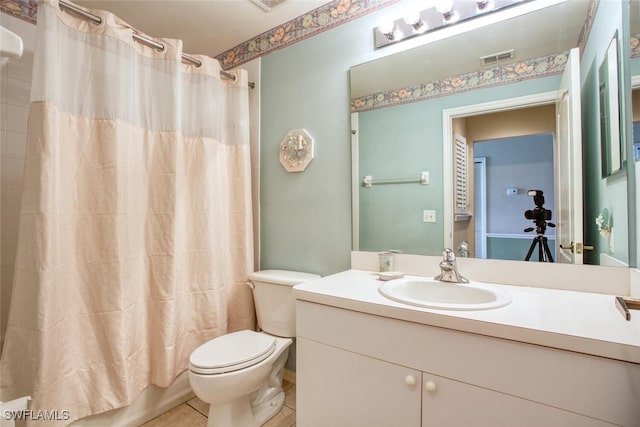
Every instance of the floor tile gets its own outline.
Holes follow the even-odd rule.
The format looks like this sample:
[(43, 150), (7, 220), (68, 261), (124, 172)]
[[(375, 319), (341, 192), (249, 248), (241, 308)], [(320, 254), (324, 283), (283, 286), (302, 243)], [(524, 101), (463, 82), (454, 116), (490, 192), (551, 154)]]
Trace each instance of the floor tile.
[(295, 411), (285, 406), (282, 410), (262, 426), (265, 427), (290, 427), (294, 425), (296, 420), (295, 418), (296, 414)]
[(194, 398), (188, 401), (187, 404), (188, 405), (203, 415), (208, 417), (209, 409), (209, 404), (199, 399), (198, 397), (194, 397)]
[(285, 406), (293, 410), (296, 410), (296, 388), (295, 384), (285, 389)]
[(193, 427), (206, 427), (207, 422), (207, 418), (191, 407), (186, 404), (181, 404), (175, 408), (159, 416), (144, 424), (143, 427), (182, 427), (186, 426)]

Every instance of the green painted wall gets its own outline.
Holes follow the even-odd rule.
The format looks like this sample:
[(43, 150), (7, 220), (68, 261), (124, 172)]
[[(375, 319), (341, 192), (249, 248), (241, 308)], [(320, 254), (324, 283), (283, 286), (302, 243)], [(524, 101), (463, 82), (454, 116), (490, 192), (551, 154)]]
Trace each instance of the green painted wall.
[[(491, 259), (514, 260), (524, 260), (532, 244), (534, 236), (530, 237), (532, 238), (527, 239), (492, 237), (487, 238), (487, 257)], [(539, 258), (539, 243), (536, 243), (529, 262), (538, 262)], [(555, 241), (550, 239), (548, 243), (551, 255), (555, 261)]]
[[(261, 268), (280, 268), (305, 271), (325, 275), (348, 269), (350, 265), (351, 237), (351, 166), (349, 69), (353, 66), (390, 53), (392, 49), (373, 52), (372, 29), (377, 25), (381, 15), (402, 6), (396, 5), (362, 17), (319, 34), (263, 57), (261, 63), (261, 129), (260, 134), (261, 200)], [(278, 145), (290, 129), (304, 128), (315, 138), (316, 156), (305, 172), (289, 174), (280, 166), (278, 159)]]
[(421, 212), (425, 209), (435, 209), (442, 215), (443, 186), (442, 175), (442, 149), (438, 143), (442, 139), (432, 131), (436, 115), (427, 101), (370, 111), (359, 114), (359, 161), (360, 183), (367, 174), (376, 179), (419, 178), (422, 171), (428, 171), (430, 175), (430, 185), (422, 185), (415, 183), (405, 184), (375, 185), (370, 188), (361, 186), (359, 191), (360, 211), (360, 250), (375, 251), (394, 249), (413, 254), (431, 255), (441, 253), (443, 244), (443, 228), (441, 219), (435, 223), (423, 223)]
[[(381, 185), (368, 188), (360, 187), (360, 250), (375, 251), (398, 249), (410, 254), (439, 255), (443, 248), (443, 228), (442, 123), (442, 110), (446, 109), (546, 91), (556, 90), (561, 76), (552, 76), (486, 89), (476, 90), (450, 96), (359, 113), (359, 166), (360, 182), (367, 174), (375, 178), (394, 178), (419, 177), (422, 170), (430, 173), (430, 185), (408, 184)], [(422, 223), (422, 213), (424, 209), (436, 210), (436, 223)]]
[[(590, 190), (584, 193), (584, 222), (585, 228), (584, 243), (595, 245), (596, 250), (592, 252), (585, 252), (585, 261), (591, 264), (599, 264), (599, 253), (607, 253), (624, 262), (629, 262), (629, 237), (627, 171), (622, 171), (606, 178), (601, 178), (600, 118), (598, 86), (599, 82), (598, 71), (610, 42), (616, 32), (621, 39), (624, 29), (617, 23), (622, 22), (623, 2), (613, 1), (601, 1), (596, 14), (590, 36), (581, 58), (581, 65), (583, 152), (584, 186)], [(613, 248), (608, 239), (600, 236), (594, 220), (604, 208), (608, 209), (612, 217), (613, 231)]]

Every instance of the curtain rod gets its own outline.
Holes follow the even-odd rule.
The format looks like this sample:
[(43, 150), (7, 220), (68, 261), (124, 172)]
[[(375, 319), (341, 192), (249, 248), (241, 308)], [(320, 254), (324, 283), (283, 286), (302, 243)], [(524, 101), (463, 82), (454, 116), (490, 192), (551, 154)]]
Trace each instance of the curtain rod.
[[(75, 6), (62, 0), (59, 0), (59, 6), (62, 10), (66, 9), (84, 18), (88, 19), (97, 24), (102, 24), (103, 21), (101, 17), (87, 12), (82, 9)], [(133, 40), (155, 48), (162, 52), (165, 47), (164, 45), (148, 38), (140, 35), (133, 31), (132, 36)], [(193, 64), (197, 67), (203, 65), (201, 61), (186, 54), (182, 54), (182, 59)], [(236, 81), (236, 76), (223, 70), (220, 70), (220, 75), (224, 77)], [(248, 86), (253, 89), (255, 86), (255, 82), (249, 82)]]

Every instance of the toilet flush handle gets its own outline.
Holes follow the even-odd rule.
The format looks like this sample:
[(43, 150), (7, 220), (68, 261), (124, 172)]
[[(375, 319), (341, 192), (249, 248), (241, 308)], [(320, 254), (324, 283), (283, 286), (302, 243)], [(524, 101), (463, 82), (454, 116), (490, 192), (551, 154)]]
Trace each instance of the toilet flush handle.
[(246, 283), (251, 289), (255, 289), (255, 286), (253, 282), (249, 281)]

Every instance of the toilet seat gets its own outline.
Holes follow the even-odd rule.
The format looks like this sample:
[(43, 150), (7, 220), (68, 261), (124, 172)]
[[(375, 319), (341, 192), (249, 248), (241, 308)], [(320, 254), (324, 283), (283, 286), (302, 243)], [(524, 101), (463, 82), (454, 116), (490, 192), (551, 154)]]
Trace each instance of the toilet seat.
[(220, 374), (240, 370), (256, 364), (270, 356), (276, 348), (275, 337), (269, 335), (248, 330), (243, 330), (218, 337), (203, 344), (190, 355), (190, 370), (195, 373), (202, 374)]

